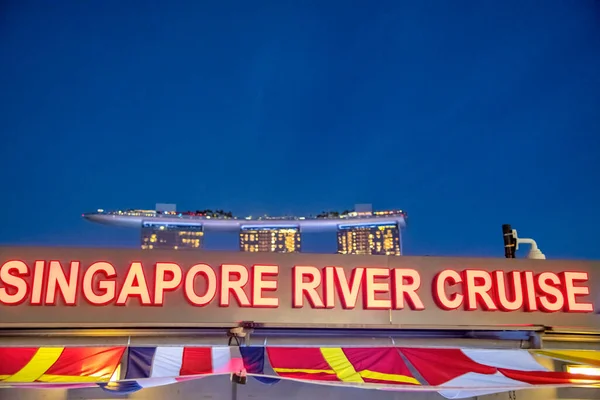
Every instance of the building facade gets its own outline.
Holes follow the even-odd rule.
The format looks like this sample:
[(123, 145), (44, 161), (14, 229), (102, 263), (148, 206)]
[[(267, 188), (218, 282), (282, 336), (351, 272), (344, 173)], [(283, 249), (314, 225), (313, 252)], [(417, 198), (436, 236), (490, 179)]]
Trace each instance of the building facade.
[(202, 248), (204, 234), (202, 225), (192, 224), (164, 224), (152, 222), (143, 222), (141, 230), (141, 248), (145, 250), (160, 249), (189, 250), (197, 250)]
[(343, 254), (368, 255), (401, 255), (400, 234), (400, 230), (397, 224), (382, 224), (380, 225), (375, 224), (366, 226), (356, 225), (345, 225), (338, 227), (337, 234), (338, 253)]
[(301, 239), (300, 230), (296, 227), (277, 228), (261, 227), (245, 227), (240, 229), (239, 237), (240, 251), (249, 252), (262, 252), (285, 253), (295, 253), (301, 251)]

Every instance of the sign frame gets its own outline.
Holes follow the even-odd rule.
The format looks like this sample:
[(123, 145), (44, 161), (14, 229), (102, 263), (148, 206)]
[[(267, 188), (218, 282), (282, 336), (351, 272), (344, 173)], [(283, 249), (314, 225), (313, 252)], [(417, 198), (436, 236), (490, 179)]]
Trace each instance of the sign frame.
[[(11, 261), (13, 267), (25, 265), (28, 269), (21, 275), (27, 285), (28, 295), (19, 304), (0, 304), (0, 328), (206, 328), (238, 326), (243, 320), (265, 327), (280, 327), (379, 329), (491, 329), (500, 330), (542, 327), (568, 332), (600, 332), (599, 300), (600, 280), (600, 261), (537, 260), (490, 258), (359, 256), (301, 253), (297, 254), (109, 249), (93, 248), (0, 247), (0, 269)], [(525, 302), (515, 311), (498, 306), (497, 299), (477, 292), (459, 293), (457, 279), (486, 285), (488, 275), (496, 286), (499, 278), (516, 277), (514, 270), (524, 279), (545, 277), (541, 284), (556, 288), (544, 291), (547, 304), (527, 313)], [(185, 295), (186, 275), (196, 266), (198, 276), (235, 277), (208, 297), (206, 279), (191, 279), (197, 298), (191, 300)], [(102, 298), (99, 291), (94, 301), (84, 297), (81, 288), (85, 285), (98, 291), (103, 281), (106, 290), (115, 281), (115, 295)], [(124, 287), (129, 276), (136, 276), (129, 285), (143, 276), (148, 286), (148, 296), (136, 289), (123, 295), (117, 287)], [(463, 303), (451, 310), (440, 308), (439, 293), (446, 293), (448, 301), (456, 293), (465, 295)], [(321, 284), (311, 288), (305, 275), (298, 279), (298, 270), (320, 275)], [(563, 306), (558, 309), (552, 308), (552, 295), (563, 292)], [(444, 271), (455, 280), (447, 279), (441, 292), (439, 282)], [(71, 279), (74, 265), (79, 267), (74, 291)], [(236, 278), (248, 280), (241, 291), (236, 290)], [(193, 305), (204, 296), (212, 300), (201, 306)], [(0, 292), (6, 284), (5, 272), (0, 278)], [(181, 272), (181, 282), (156, 277), (176, 277)], [(393, 289), (402, 288), (402, 295), (394, 297)], [(92, 267), (103, 273), (89, 274)], [(571, 288), (571, 292), (564, 292), (565, 284)], [(585, 303), (594, 307), (591, 313)], [(9, 291), (13, 295), (16, 289), (12, 286)], [(490, 310), (493, 302), (498, 310)], [(139, 270), (130, 275), (131, 268)], [(537, 291), (541, 287), (533, 282)]]

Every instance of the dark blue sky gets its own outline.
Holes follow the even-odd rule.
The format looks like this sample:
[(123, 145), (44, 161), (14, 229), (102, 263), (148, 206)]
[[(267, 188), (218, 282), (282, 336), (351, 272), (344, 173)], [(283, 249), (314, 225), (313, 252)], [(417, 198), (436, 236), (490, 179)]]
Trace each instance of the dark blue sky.
[(0, 2), (0, 244), (17, 244), (138, 246), (138, 232), (93, 225), (81, 220), (81, 212), (98, 209), (153, 207), (156, 202), (175, 202), (180, 209), (221, 208), (240, 214), (316, 213), (324, 209), (347, 209), (360, 202), (370, 202), (377, 208), (403, 208), (410, 214), (404, 241), (406, 254), (502, 256), (501, 223), (511, 223), (525, 236), (533, 236), (548, 257), (600, 259), (600, 2), (596, 1), (227, 1), (5, 1)]

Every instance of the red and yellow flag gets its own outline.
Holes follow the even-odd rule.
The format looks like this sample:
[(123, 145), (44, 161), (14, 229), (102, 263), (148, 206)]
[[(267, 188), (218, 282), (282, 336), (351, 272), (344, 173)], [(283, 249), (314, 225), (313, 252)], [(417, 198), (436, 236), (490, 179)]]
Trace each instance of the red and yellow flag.
[(268, 347), (267, 351), (271, 366), (277, 374), (283, 377), (305, 380), (338, 381), (350, 383), (369, 383), (418, 385), (419, 383), (412, 375), (399, 353), (395, 349), (385, 348), (288, 348)]
[(108, 381), (120, 363), (125, 347), (100, 347), (84, 348), (42, 347), (40, 348), (0, 348), (0, 383), (21, 383), (42, 382), (65, 383), (90, 382), (101, 382)]

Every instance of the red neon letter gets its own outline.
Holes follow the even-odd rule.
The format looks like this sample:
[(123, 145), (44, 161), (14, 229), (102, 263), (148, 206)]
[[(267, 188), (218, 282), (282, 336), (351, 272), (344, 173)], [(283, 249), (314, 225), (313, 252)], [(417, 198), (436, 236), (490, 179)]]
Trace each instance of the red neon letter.
[(492, 311), (497, 310), (497, 306), (495, 305), (491, 296), (489, 293), (492, 288), (492, 278), (489, 272), (481, 270), (464, 270), (467, 295), (466, 310), (472, 311), (477, 309), (479, 300), (481, 300), (482, 309), (486, 311)]
[(363, 280), (365, 268), (361, 267), (353, 268), (349, 283), (343, 268), (339, 267), (335, 267), (336, 284), (343, 309), (355, 309), (360, 291), (361, 284)]
[(562, 277), (564, 284), (564, 291), (567, 298), (565, 306), (565, 311), (570, 312), (594, 312), (593, 303), (585, 302), (577, 303), (577, 296), (581, 296), (590, 295), (589, 286), (575, 286), (575, 282), (588, 282), (589, 277), (587, 272), (564, 272)]
[(448, 281), (451, 286), (462, 283), (462, 278), (459, 273), (453, 270), (443, 270), (435, 276), (433, 284), (433, 296), (436, 303), (441, 309), (448, 310), (453, 310), (458, 308), (462, 305), (464, 297), (462, 293), (455, 293), (448, 297), (445, 289), (446, 281)]
[(263, 296), (263, 291), (277, 291), (277, 280), (270, 280), (264, 281), (262, 276), (271, 276), (277, 277), (280, 268), (276, 265), (254, 265), (253, 270), (252, 304), (256, 307), (275, 308), (279, 307), (279, 301), (278, 297), (268, 298)]
[[(241, 265), (235, 265), (223, 264), (221, 267), (221, 284), (220, 307), (228, 307), (230, 303), (230, 293), (232, 293), (241, 307), (251, 307), (252, 305), (248, 297), (243, 288), (248, 283), (249, 275), (247, 268)], [(236, 275), (237, 279), (232, 281), (232, 275)]]
[[(190, 268), (186, 275), (184, 291), (186, 298), (189, 302), (191, 304), (195, 306), (204, 306), (210, 303), (216, 295), (217, 285), (217, 277), (215, 271), (209, 266), (205, 264), (197, 264)], [(202, 274), (205, 278), (206, 284), (206, 293), (202, 296), (198, 296), (195, 291), (195, 277)]]
[[(0, 287), (0, 304), (11, 305), (17, 305), (25, 301), (28, 291), (28, 285), (23, 276), (29, 276), (29, 268), (23, 261), (8, 261), (0, 267), (0, 283), (2, 283), (2, 287)], [(10, 290), (10, 294), (8, 288), (13, 288), (17, 290)], [(14, 269), (15, 273), (11, 273)]]
[(117, 276), (115, 268), (109, 262), (95, 262), (86, 271), (83, 278), (82, 289), (84, 298), (91, 304), (96, 305), (104, 305), (113, 301), (116, 295), (116, 283), (113, 281), (99, 280), (98, 287), (102, 291), (100, 295), (96, 294), (93, 288), (93, 284), (96, 274), (103, 274), (107, 280)]
[(323, 283), (323, 298), (324, 304), (326, 309), (331, 309), (335, 308), (335, 278), (334, 276), (336, 267), (328, 266), (323, 269), (323, 274), (324, 278)]
[(57, 261), (50, 261), (49, 266), (48, 283), (45, 304), (50, 305), (55, 305), (56, 303), (57, 285), (66, 305), (75, 305), (76, 301), (77, 287), (77, 282), (80, 263), (77, 261), (72, 261), (70, 264), (70, 273), (68, 281), (61, 264)]
[(42, 295), (44, 280), (45, 261), (35, 261), (32, 288), (30, 304), (33, 305), (42, 305)]
[[(497, 291), (496, 290), (499, 308), (504, 311), (515, 311), (520, 309), (524, 305), (523, 287), (520, 272), (516, 271), (509, 272), (506, 279), (504, 271), (494, 271), (493, 276)], [(511, 292), (513, 299), (512, 301), (508, 299)], [(510, 282), (507, 284), (507, 280)]]
[[(163, 305), (164, 301), (164, 291), (173, 291), (181, 284), (182, 278), (182, 272), (180, 266), (174, 263), (169, 263), (157, 262), (155, 269), (155, 286), (154, 305)], [(171, 277), (171, 279), (166, 279), (167, 272)]]
[(527, 295), (525, 303), (525, 310), (529, 312), (538, 310), (537, 301), (537, 291), (534, 279), (534, 275), (532, 271), (524, 271), (525, 282), (525, 286)]
[(560, 285), (560, 279), (557, 274), (550, 272), (545, 272), (537, 275), (537, 286), (540, 292), (540, 296), (538, 298), (540, 309), (546, 312), (556, 312), (561, 310), (564, 305), (564, 297), (560, 289), (556, 286)]
[(133, 262), (129, 268), (126, 278), (117, 300), (116, 305), (125, 305), (129, 297), (139, 297), (142, 305), (150, 305), (152, 304), (149, 293), (147, 283), (141, 262)]
[[(303, 301), (305, 295), (312, 308), (325, 308), (324, 304), (316, 289), (321, 285), (322, 276), (320, 270), (312, 266), (293, 266), (293, 280), (292, 284), (293, 296), (293, 308), (302, 308), (304, 305)], [(305, 278), (309, 279), (305, 282)]]
[(405, 298), (409, 307), (413, 310), (424, 310), (425, 307), (416, 291), (420, 288), (421, 281), (419, 272), (413, 269), (393, 269), (392, 281), (394, 289), (393, 304), (393, 309), (404, 309), (404, 304)]
[(377, 299), (376, 296), (379, 293), (389, 293), (390, 286), (389, 281), (383, 282), (376, 282), (376, 278), (389, 278), (390, 274), (390, 270), (385, 268), (365, 268), (365, 282), (364, 303), (363, 305), (365, 309), (391, 309), (391, 299)]

